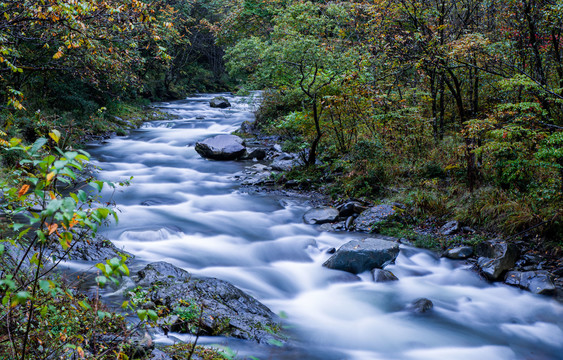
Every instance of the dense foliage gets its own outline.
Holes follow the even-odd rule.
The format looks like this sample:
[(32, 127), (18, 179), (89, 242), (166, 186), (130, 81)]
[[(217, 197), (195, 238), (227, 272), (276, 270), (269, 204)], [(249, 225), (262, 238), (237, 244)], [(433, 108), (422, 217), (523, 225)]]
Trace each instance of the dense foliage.
[(314, 165), (318, 152), (324, 178), (330, 173), (338, 177), (338, 185), (333, 190), (337, 195), (362, 196), (392, 195), (431, 215), (454, 216), (466, 222), (514, 233), (542, 223), (543, 231), (559, 231), (563, 182), (561, 143), (563, 124), (562, 4), (558, 1), (406, 0), (344, 1), (340, 2), (238, 0), (216, 33), (226, 46), (227, 66), (232, 75), (256, 86), (270, 88), (259, 116), (263, 126), (285, 137), (287, 150), (302, 151), (305, 165)]

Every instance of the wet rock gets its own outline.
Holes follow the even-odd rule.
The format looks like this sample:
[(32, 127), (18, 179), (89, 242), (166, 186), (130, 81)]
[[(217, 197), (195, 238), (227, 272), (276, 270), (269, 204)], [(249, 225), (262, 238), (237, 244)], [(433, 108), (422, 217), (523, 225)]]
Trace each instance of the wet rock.
[(426, 298), (419, 298), (412, 302), (407, 308), (409, 310), (415, 313), (421, 314), (424, 313), (428, 312), (433, 309), (433, 305), (432, 301)]
[(200, 116), (196, 116), (197, 121), (198, 120), (202, 120), (205, 119), (205, 116), (199, 115)]
[(334, 248), (330, 248), (325, 252), (328, 254), (334, 254), (336, 252), (336, 248), (332, 247)]
[(477, 263), (481, 271), (486, 278), (492, 281), (496, 281), (500, 279), (504, 272), (512, 268), (515, 264), (518, 254), (517, 248), (512, 244), (495, 240), (488, 240), (477, 245), (475, 251), (478, 256), (480, 256)]
[(246, 149), (242, 144), (243, 140), (239, 137), (234, 135), (217, 135), (217, 136), (206, 139), (201, 142), (196, 142), (195, 149), (201, 157), (217, 160), (234, 160), (242, 157), (245, 153)]
[(214, 97), (210, 102), (210, 107), (215, 108), (226, 108), (231, 107), (231, 106), (230, 102), (224, 97), (220, 96), (218, 97)]
[(354, 222), (355, 218), (353, 216), (349, 216), (346, 220), (345, 224), (345, 228), (348, 230), (352, 230), (354, 227)]
[(339, 210), (341, 218), (342, 217), (346, 217), (354, 215), (356, 213), (356, 209), (359, 209), (361, 206), (361, 204), (357, 202), (348, 202), (336, 208)]
[(93, 238), (89, 238), (89, 235), (84, 235), (81, 240), (76, 240), (67, 255), (67, 251), (57, 246), (51, 251), (49, 256), (60, 259), (64, 256), (68, 256), (72, 260), (79, 260), (100, 262), (124, 255), (131, 259), (135, 256), (117, 248), (111, 241), (101, 236), (97, 236)]
[(470, 246), (460, 246), (455, 248), (447, 249), (442, 256), (452, 259), (460, 260), (461, 259), (466, 259), (470, 257), (473, 253), (473, 248)]
[(544, 270), (537, 271), (528, 271), (524, 272), (514, 271), (509, 271), (506, 275), (505, 282), (506, 284), (516, 286), (530, 291), (535, 294), (549, 295), (554, 293), (556, 289), (555, 285), (554, 285), (548, 272)]
[(381, 268), (390, 263), (394, 262), (399, 253), (399, 247), (397, 243), (376, 238), (368, 238), (361, 240), (353, 240), (345, 244), (337, 250), (335, 254), (330, 257), (323, 265), (329, 268), (346, 271), (355, 274), (376, 268)]
[(309, 209), (303, 216), (304, 222), (307, 224), (321, 224), (330, 223), (336, 221), (339, 215), (338, 210), (332, 207), (324, 207), (320, 208)]
[(455, 221), (450, 221), (448, 222), (440, 228), (439, 233), (443, 235), (452, 235), (458, 233), (460, 229), (460, 225), (459, 222), (454, 220)]
[(263, 160), (266, 156), (266, 150), (261, 148), (256, 148), (246, 152), (240, 159), (243, 160), (248, 160), (252, 159)]
[[(201, 318), (197, 317), (195, 324), (201, 335), (220, 335), (255, 341), (261, 343), (267, 343), (274, 340), (284, 342), (283, 338), (279, 335), (280, 319), (266, 307), (255, 299), (229, 283), (218, 279), (193, 275), (186, 271), (164, 262), (156, 262), (148, 265), (137, 274), (138, 278), (137, 285), (144, 287), (149, 289), (148, 300), (172, 310), (187, 303), (192, 304), (199, 309), (203, 309)], [(190, 326), (183, 324), (182, 329), (189, 331)]]
[(378, 224), (384, 221), (389, 219), (396, 214), (396, 210), (390, 205), (378, 205), (364, 211), (355, 219), (354, 223), (354, 227), (356, 231), (365, 232), (371, 232), (376, 230)]
[(398, 281), (399, 279), (391, 272), (386, 270), (380, 269), (373, 269), (372, 272), (372, 278), (374, 282), (383, 282)]
[(169, 355), (162, 351), (157, 349), (154, 349), (151, 354), (150, 360), (172, 360), (172, 359)]

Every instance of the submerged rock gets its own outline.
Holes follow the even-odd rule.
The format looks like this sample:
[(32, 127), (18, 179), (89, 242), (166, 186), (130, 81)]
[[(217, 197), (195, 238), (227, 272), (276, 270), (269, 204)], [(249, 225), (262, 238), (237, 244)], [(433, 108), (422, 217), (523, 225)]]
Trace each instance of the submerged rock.
[(242, 145), (243, 141), (240, 137), (233, 135), (217, 135), (217, 136), (206, 139), (201, 142), (196, 142), (195, 149), (201, 157), (217, 160), (234, 160), (240, 158), (245, 154), (246, 150), (245, 146)]
[(320, 208), (316, 208), (308, 210), (303, 216), (304, 222), (308, 224), (321, 224), (330, 223), (336, 221), (339, 215), (339, 211), (332, 207), (324, 207)]
[(354, 223), (354, 227), (356, 231), (367, 232), (371, 232), (376, 229), (378, 224), (390, 218), (396, 214), (396, 211), (393, 206), (389, 205), (378, 205), (364, 211), (355, 219)]
[(433, 302), (430, 300), (426, 298), (419, 298), (412, 302), (407, 308), (409, 310), (415, 313), (419, 313), (420, 314), (425, 313), (433, 309)]
[(460, 260), (469, 258), (473, 253), (473, 248), (470, 246), (460, 246), (455, 248), (447, 249), (442, 256), (452, 259)]
[(329, 268), (346, 271), (351, 273), (356, 274), (376, 268), (381, 268), (390, 263), (394, 262), (399, 253), (399, 248), (398, 244), (394, 242), (376, 238), (368, 238), (361, 240), (354, 240), (345, 244), (337, 250), (335, 254), (330, 257), (323, 265)]
[(218, 279), (193, 275), (166, 262), (156, 262), (148, 265), (138, 272), (138, 285), (149, 289), (148, 300), (165, 307), (171, 311), (171, 316), (178, 316), (174, 319), (170, 318), (164, 320), (175, 330), (189, 332), (198, 331), (200, 335), (214, 336), (218, 335), (239, 338), (264, 343), (283, 341), (280, 331), (280, 319), (265, 306), (249, 295), (227, 282)]
[(373, 269), (372, 272), (372, 277), (374, 282), (383, 282), (398, 281), (399, 279), (390, 271), (385, 270), (381, 269)]
[(480, 256), (478, 260), (478, 265), (482, 273), (488, 280), (495, 281), (500, 279), (504, 272), (514, 267), (518, 254), (517, 248), (512, 244), (495, 240), (490, 240), (478, 244), (475, 250), (477, 255)]
[(506, 284), (516, 286), (530, 291), (535, 294), (550, 295), (554, 293), (556, 289), (555, 285), (554, 285), (548, 272), (544, 270), (537, 271), (528, 271), (524, 272), (514, 271), (509, 271), (506, 275), (505, 282)]
[(218, 97), (214, 97), (210, 102), (210, 107), (215, 108), (226, 108), (231, 107), (231, 106), (230, 102), (224, 97), (220, 96)]

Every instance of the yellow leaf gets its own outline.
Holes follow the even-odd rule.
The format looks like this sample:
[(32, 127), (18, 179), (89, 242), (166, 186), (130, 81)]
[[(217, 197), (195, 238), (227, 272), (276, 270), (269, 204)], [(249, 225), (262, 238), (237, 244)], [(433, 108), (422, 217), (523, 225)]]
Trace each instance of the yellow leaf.
[(49, 136), (57, 143), (59, 142), (60, 138), (61, 135), (59, 131), (55, 129), (53, 129), (52, 132), (49, 133)]
[(51, 173), (47, 174), (46, 180), (48, 181), (46, 182), (50, 182), (53, 178), (55, 176), (55, 172), (49, 172)]
[(63, 52), (59, 50), (58, 52), (53, 55), (53, 59), (56, 59), (54, 60), (61, 58), (63, 56)]

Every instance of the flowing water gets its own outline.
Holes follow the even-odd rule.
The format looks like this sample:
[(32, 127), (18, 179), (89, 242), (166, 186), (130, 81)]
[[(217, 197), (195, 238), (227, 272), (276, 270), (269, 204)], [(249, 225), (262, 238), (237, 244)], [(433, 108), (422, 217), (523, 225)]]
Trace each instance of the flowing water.
[[(115, 181), (125, 180), (133, 176), (131, 186), (104, 193), (104, 197), (116, 201), (121, 221), (104, 230), (104, 234), (118, 246), (137, 256), (133, 268), (155, 261), (166, 261), (194, 273), (227, 280), (255, 297), (277, 313), (285, 313), (298, 349), (267, 347), (221, 338), (205, 338), (200, 341), (225, 344), (235, 349), (242, 357), (251, 355), (263, 359), (464, 359), (492, 360), (497, 359), (563, 359), (563, 306), (549, 298), (535, 295), (500, 284), (490, 284), (482, 280), (462, 263), (440, 258), (429, 252), (403, 246), (395, 265), (387, 267), (401, 279), (392, 283), (373, 283), (369, 274), (359, 274), (363, 281), (352, 281), (348, 273), (321, 267), (329, 256), (325, 251), (362, 235), (353, 233), (339, 234), (318, 232), (315, 227), (303, 224), (302, 215), (309, 207), (305, 201), (244, 191), (231, 177), (246, 166), (241, 162), (219, 162), (202, 159), (194, 150), (195, 142), (214, 135), (230, 133), (244, 121), (253, 119), (252, 108), (241, 99), (222, 93), (235, 105), (227, 110), (211, 109), (207, 103), (215, 95), (205, 95), (158, 105), (176, 118), (170, 120), (149, 122), (126, 137), (113, 138), (104, 144), (90, 146), (89, 150), (101, 170), (98, 178)], [(406, 309), (408, 304), (420, 297), (431, 299), (435, 307), (429, 314), (414, 314)], [(174, 338), (190, 340), (190, 337), (176, 334), (172, 337), (158, 336), (160, 342), (172, 342)]]

